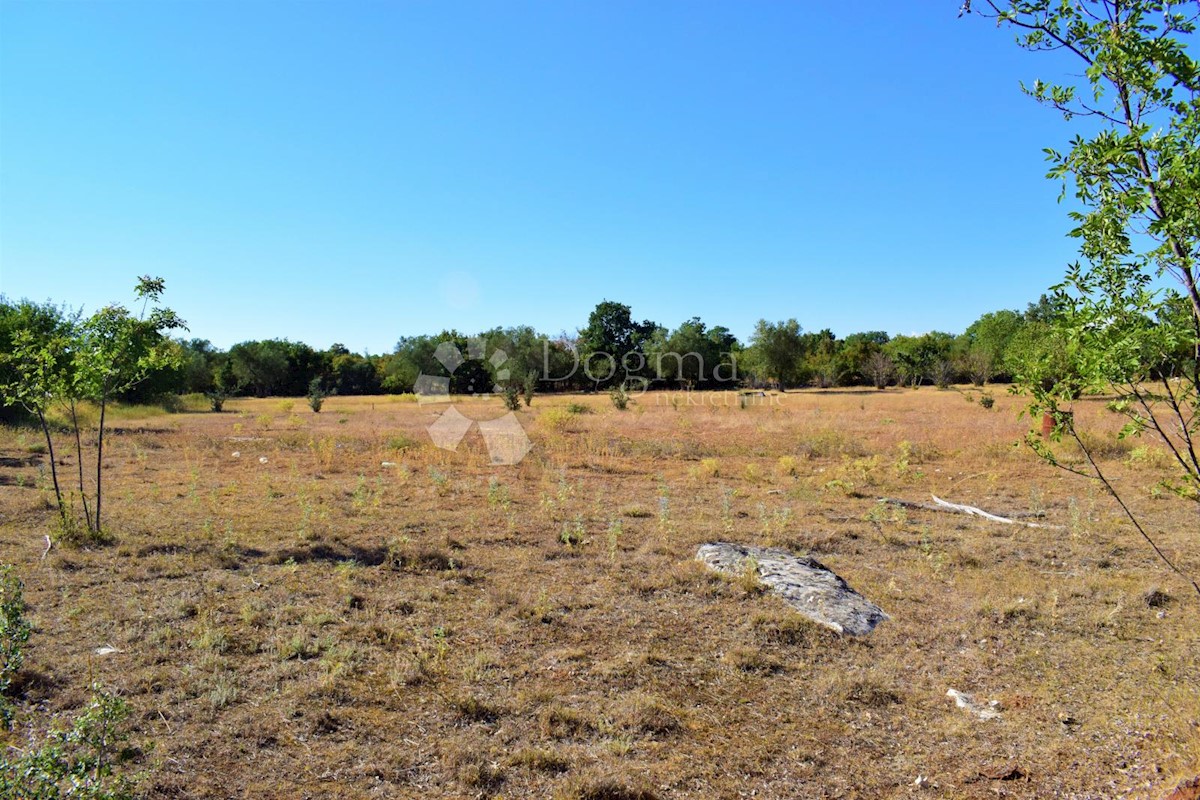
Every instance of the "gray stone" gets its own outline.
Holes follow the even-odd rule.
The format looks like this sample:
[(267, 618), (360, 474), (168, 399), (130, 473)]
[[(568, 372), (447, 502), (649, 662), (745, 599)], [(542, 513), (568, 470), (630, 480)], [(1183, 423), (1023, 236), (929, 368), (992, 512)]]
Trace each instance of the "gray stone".
[(889, 618), (885, 612), (856, 592), (839, 576), (811, 557), (798, 556), (783, 549), (746, 546), (723, 542), (702, 544), (696, 558), (718, 572), (728, 575), (744, 575), (752, 565), (759, 581), (781, 596), (788, 604), (813, 621), (839, 632), (855, 635), (868, 635), (879, 622)]

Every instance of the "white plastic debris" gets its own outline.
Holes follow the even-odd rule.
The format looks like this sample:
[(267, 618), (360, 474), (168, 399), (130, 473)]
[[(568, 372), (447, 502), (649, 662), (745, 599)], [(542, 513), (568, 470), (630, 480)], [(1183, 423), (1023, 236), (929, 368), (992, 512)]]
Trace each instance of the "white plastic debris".
[(381, 466), (387, 468), (396, 466), (396, 462), (386, 461), (381, 462)]
[(94, 653), (99, 656), (105, 656), (111, 654), (124, 652), (123, 651), (108, 644), (95, 648)]
[(264, 464), (268, 463), (268, 458), (264, 456), (262, 456), (258, 459), (260, 464)]
[(235, 451), (231, 454), (233, 458), (240, 458), (240, 451)]

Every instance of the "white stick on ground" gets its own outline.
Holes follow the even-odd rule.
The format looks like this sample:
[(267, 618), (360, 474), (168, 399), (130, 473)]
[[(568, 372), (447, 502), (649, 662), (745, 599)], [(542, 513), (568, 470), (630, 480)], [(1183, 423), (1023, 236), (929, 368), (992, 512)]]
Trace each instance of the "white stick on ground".
[(890, 498), (880, 498), (880, 502), (911, 508), (933, 511), (943, 511), (951, 513), (958, 513), (979, 517), (1002, 524), (1017, 525), (1034, 528), (1062, 530), (1064, 526), (1039, 523), (1028, 522), (992, 514), (976, 507), (962, 504), (951, 503), (931, 494), (935, 505), (924, 504)]

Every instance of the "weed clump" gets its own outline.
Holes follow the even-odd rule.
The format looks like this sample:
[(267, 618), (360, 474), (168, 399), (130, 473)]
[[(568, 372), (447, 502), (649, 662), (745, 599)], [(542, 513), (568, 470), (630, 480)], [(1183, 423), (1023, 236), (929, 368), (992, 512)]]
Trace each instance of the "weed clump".
[(24, 664), (24, 650), (31, 632), (31, 626), (25, 616), (26, 605), (23, 598), (21, 581), (15, 574), (11, 565), (2, 565), (0, 569), (0, 725), (7, 729), (11, 726), (12, 708), (7, 696), (14, 678)]
[(95, 798), (99, 800), (120, 800), (133, 797), (135, 780), (117, 770), (133, 753), (123, 746), (129, 735), (123, 724), (129, 715), (129, 708), (124, 700), (93, 684), (91, 700), (66, 730), (53, 728), (39, 741), (32, 741), (24, 751), (12, 748), (0, 756), (0, 797), (18, 797), (30, 800), (55, 800), (64, 796)]

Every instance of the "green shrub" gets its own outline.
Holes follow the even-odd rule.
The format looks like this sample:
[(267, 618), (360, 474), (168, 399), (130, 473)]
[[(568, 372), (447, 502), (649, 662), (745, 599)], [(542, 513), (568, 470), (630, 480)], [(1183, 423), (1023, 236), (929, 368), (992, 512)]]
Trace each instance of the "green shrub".
[(406, 450), (416, 445), (418, 443), (406, 434), (400, 433), (393, 436), (388, 439), (387, 446), (390, 450), (398, 452)]
[(578, 415), (591, 413), (591, 408), (585, 404), (577, 403), (571, 403), (566, 406), (566, 410), (569, 414)]
[(320, 378), (313, 378), (309, 385), (306, 397), (310, 406), (314, 413), (320, 413), (324, 400), (329, 394), (322, 386)]
[(22, 666), (24, 659), (24, 648), (30, 636), (31, 627), (24, 614), (26, 608), (22, 592), (22, 584), (10, 565), (2, 565), (0, 569), (0, 722), (6, 730), (11, 726), (12, 708), (7, 696), (13, 679)]
[(57, 800), (61, 797), (84, 798), (88, 800), (125, 800), (134, 796), (134, 780), (113, 770), (128, 755), (123, 745), (129, 735), (121, 728), (130, 711), (124, 700), (93, 685), (93, 697), (67, 730), (52, 728), (40, 742), (32, 740), (24, 751), (14, 747), (7, 748), (0, 756), (0, 797), (23, 798), (30, 800)]
[(205, 395), (209, 403), (210, 408), (212, 412), (217, 413), (222, 412), (224, 403), (227, 398), (226, 392), (220, 389), (218, 389), (208, 393)]
[(561, 430), (565, 428), (573, 416), (568, 409), (561, 407), (551, 407), (541, 414), (539, 420), (546, 426), (552, 430)]
[(521, 394), (519, 388), (515, 385), (510, 384), (504, 388), (502, 397), (506, 409), (510, 411), (515, 411), (519, 410), (521, 403)]
[(585, 533), (582, 517), (577, 515), (573, 521), (565, 521), (559, 537), (560, 542), (569, 547), (573, 547), (583, 544)]
[(618, 384), (610, 389), (610, 399), (616, 409), (621, 410), (625, 410), (630, 402), (630, 397), (623, 384)]

